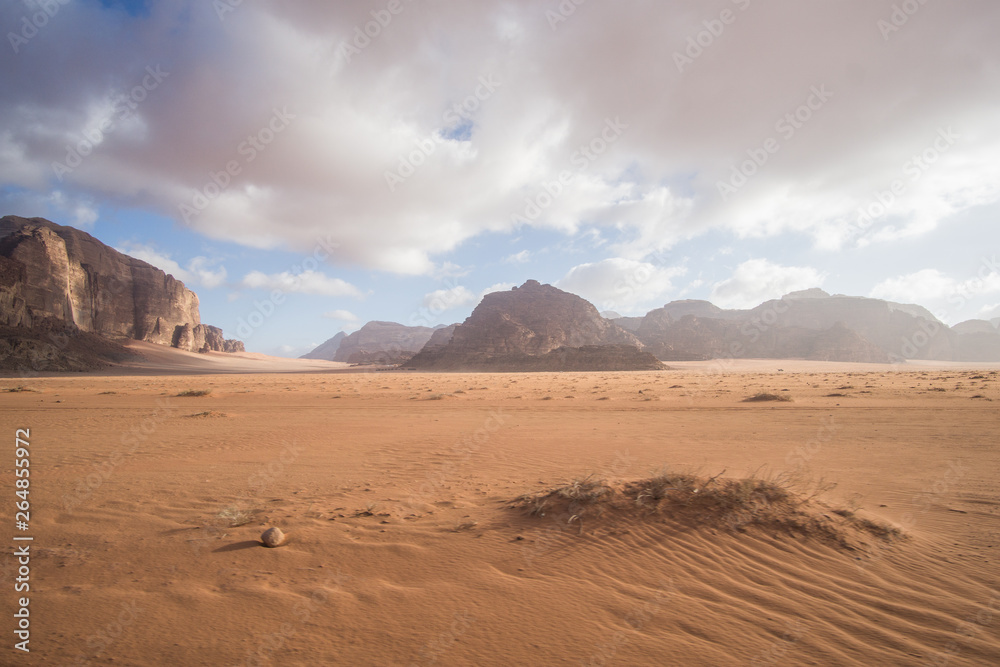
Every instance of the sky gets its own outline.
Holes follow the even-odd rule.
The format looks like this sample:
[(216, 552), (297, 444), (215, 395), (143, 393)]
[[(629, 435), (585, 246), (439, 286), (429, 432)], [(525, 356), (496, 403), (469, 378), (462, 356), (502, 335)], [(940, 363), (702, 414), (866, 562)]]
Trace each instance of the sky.
[(807, 287), (924, 305), (947, 323), (1000, 316), (1000, 4), (992, 0), (636, 0), (610, 3), (593, 0), (390, 0), (322, 2), (215, 0), (9, 0), (0, 4), (0, 215), (38, 216), (77, 227), (176, 276), (200, 296), (202, 320), (244, 340), (249, 351), (296, 357), (337, 333), (376, 319), (428, 326), (463, 321), (485, 293), (536, 279), (588, 298), (601, 310), (636, 316), (676, 299), (701, 299), (739, 309)]

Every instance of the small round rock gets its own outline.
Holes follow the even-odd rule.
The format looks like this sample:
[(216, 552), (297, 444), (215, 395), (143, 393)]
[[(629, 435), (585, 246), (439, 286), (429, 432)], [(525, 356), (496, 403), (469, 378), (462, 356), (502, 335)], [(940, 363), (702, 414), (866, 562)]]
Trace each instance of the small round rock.
[(280, 546), (285, 540), (286, 537), (279, 527), (271, 527), (263, 532), (261, 539), (265, 547), (274, 548)]

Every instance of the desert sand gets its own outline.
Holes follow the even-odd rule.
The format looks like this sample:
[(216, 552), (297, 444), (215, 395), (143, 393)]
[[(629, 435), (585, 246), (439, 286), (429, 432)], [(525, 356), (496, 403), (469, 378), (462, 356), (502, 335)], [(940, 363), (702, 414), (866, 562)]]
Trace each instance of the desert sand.
[[(11, 441), (17, 427), (31, 430), (31, 655), (23, 665), (1000, 665), (1000, 369), (943, 364), (899, 367), (764, 361), (687, 363), (665, 372), (497, 374), (348, 373), (322, 362), (272, 362), (247, 355), (227, 361), (194, 355), (181, 365), (171, 357), (109, 374), (0, 379), (0, 410)], [(817, 533), (722, 521), (693, 522), (642, 507), (595, 517), (529, 516), (510, 501), (584, 479), (623, 482), (655, 476), (665, 470), (738, 478), (796, 471), (795, 492), (820, 489), (808, 510), (821, 517), (835, 509), (903, 530), (901, 538), (832, 540)], [(11, 641), (16, 565), (9, 554), (2, 561), (4, 635)], [(13, 459), (3, 459), (5, 525), (13, 526)], [(288, 534), (282, 547), (263, 548), (259, 535), (272, 525)], [(744, 399), (765, 391), (791, 400), (748, 404)]]

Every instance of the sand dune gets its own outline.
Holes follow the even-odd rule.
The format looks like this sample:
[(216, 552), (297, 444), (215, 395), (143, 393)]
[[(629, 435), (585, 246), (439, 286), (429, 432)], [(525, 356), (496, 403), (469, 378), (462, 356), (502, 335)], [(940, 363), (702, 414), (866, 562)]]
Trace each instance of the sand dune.
[(111, 374), (208, 374), (291, 373), (332, 371), (350, 368), (348, 363), (317, 360), (284, 358), (249, 352), (231, 353), (214, 352), (197, 353), (140, 341), (129, 341), (125, 346), (142, 358), (108, 370)]
[[(32, 576), (32, 656), (39, 664), (218, 665), (1000, 665), (1000, 461), (996, 446), (1000, 372), (941, 367), (891, 370), (783, 362), (747, 362), (722, 374), (693, 363), (668, 372), (628, 373), (430, 375), (410, 373), (203, 374), (215, 355), (195, 355), (202, 365), (188, 375), (123, 375), (0, 380), (0, 389), (21, 385), (34, 391), (0, 394), (0, 407), (9, 426), (32, 428), (33, 571)], [(851, 550), (815, 535), (729, 521), (694, 523), (671, 511), (616, 513), (573, 520), (558, 512), (536, 517), (511, 506), (511, 500), (589, 477), (620, 483), (649, 477), (664, 469), (728, 477), (796, 472), (802, 492), (826, 479), (818, 503), (902, 528), (905, 539), (853, 541)], [(288, 545), (268, 550), (257, 542), (263, 529), (273, 524), (290, 534)], [(789, 396), (789, 402), (743, 403), (758, 392)], [(228, 370), (271, 361), (226, 359)], [(3, 575), (8, 585), (14, 576), (7, 558)], [(8, 458), (3, 479), (14, 479)]]

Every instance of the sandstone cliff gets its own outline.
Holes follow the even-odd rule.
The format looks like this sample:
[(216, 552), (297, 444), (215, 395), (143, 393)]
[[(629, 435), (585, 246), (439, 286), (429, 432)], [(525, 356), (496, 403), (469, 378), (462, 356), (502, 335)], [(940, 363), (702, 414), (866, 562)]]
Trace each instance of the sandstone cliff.
[(922, 307), (860, 297), (832, 296), (816, 288), (787, 295), (781, 299), (769, 301), (749, 310), (724, 310), (704, 301), (678, 301), (647, 313), (635, 333), (659, 359), (666, 360), (695, 360), (717, 358), (796, 358), (830, 361), (886, 363), (916, 359), (956, 360), (988, 360), (991, 340), (960, 336)]
[(399, 363), (406, 360), (421, 349), (430, 339), (434, 332), (433, 328), (420, 326), (416, 327), (407, 326), (393, 322), (373, 321), (367, 323), (359, 330), (345, 337), (340, 343), (333, 360), (342, 362), (355, 363)]
[(601, 316), (593, 305), (581, 298), (553, 287), (530, 280), (519, 288), (487, 294), (466, 321), (455, 327), (449, 340), (443, 344), (445, 333), (432, 346), (426, 347), (406, 365), (418, 369), (487, 371), (550, 370), (639, 370), (662, 369), (663, 365), (642, 349), (643, 345), (635, 336)]
[(333, 361), (337, 351), (341, 343), (348, 334), (342, 331), (318, 346), (308, 353), (299, 357), (302, 359), (309, 359)]
[(218, 328), (200, 324), (198, 297), (180, 281), (147, 263), (116, 251), (84, 232), (39, 218), (28, 219), (8, 215), (0, 220), (0, 325), (25, 329), (69, 325), (81, 331), (113, 339), (133, 339), (168, 345), (191, 351), (242, 351), (244, 345), (238, 341), (226, 341)]

